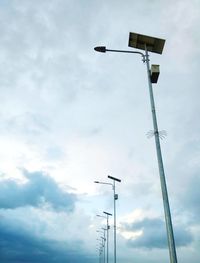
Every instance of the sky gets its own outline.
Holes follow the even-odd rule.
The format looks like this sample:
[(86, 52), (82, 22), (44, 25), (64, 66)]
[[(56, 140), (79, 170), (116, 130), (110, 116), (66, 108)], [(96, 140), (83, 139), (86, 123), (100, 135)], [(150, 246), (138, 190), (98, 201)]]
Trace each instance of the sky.
[[(150, 53), (150, 63), (160, 65), (160, 76), (157, 84), (153, 85), (159, 131), (166, 131), (166, 135), (161, 144), (175, 238), (178, 262), (183, 263), (189, 262), (200, 263), (200, 225), (199, 221), (200, 205), (200, 162), (199, 81), (200, 33), (200, 0), (125, 0), (83, 0), (0, 0), (0, 157), (0, 261), (4, 263), (65, 263), (95, 263), (99, 262), (99, 235), (96, 231), (105, 226), (106, 220), (96, 214), (103, 215), (103, 210), (113, 214), (113, 194), (111, 185), (95, 184), (94, 180), (109, 183), (108, 174), (121, 179), (121, 183), (116, 182), (116, 191), (119, 197), (117, 201), (117, 262), (136, 263), (168, 263), (169, 259), (163, 207), (154, 138), (148, 138), (148, 133), (153, 129), (147, 80), (146, 67), (139, 55), (133, 54), (107, 53), (103, 54), (94, 51), (94, 46), (103, 45), (110, 49), (135, 50), (128, 47), (129, 31), (166, 39), (163, 55)], [(110, 247), (109, 262), (113, 263), (113, 217), (110, 217)]]

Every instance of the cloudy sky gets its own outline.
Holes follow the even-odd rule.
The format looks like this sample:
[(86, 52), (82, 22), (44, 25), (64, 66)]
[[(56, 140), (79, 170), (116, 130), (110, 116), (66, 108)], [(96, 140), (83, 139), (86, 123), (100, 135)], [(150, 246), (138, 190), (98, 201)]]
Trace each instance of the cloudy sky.
[[(154, 85), (154, 91), (159, 130), (165, 130), (167, 135), (161, 143), (177, 250), (178, 262), (185, 263), (189, 261), (199, 263), (200, 227), (199, 219), (200, 209), (200, 164), (199, 81), (200, 33), (200, 0), (125, 0), (39, 0), (0, 0), (0, 175), (0, 261), (6, 263), (31, 263), (98, 262), (98, 236), (96, 230), (104, 226), (105, 221), (95, 215), (105, 211), (113, 213), (112, 188), (108, 185), (93, 184), (95, 180), (108, 182), (107, 174), (123, 180), (115, 186), (120, 198), (117, 202), (117, 258), (119, 262), (152, 263), (169, 262), (165, 225), (154, 138), (148, 138), (147, 133), (152, 130), (152, 123), (145, 64), (141, 63), (141, 56), (112, 53), (101, 54), (94, 52), (93, 48), (98, 45), (105, 45), (111, 49), (131, 50), (128, 46), (129, 31), (167, 39), (162, 55), (150, 54), (151, 63), (160, 65), (160, 75), (158, 84)], [(111, 218), (110, 243), (110, 262), (113, 262), (113, 221)]]

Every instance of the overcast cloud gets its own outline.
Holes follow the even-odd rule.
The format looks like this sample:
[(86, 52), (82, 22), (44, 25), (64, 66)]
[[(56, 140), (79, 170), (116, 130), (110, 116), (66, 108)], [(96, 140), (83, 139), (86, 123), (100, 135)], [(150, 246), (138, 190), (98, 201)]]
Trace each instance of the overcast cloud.
[[(169, 262), (163, 208), (155, 149), (154, 138), (148, 139), (146, 135), (152, 128), (152, 123), (145, 65), (140, 56), (111, 53), (102, 54), (94, 52), (93, 48), (98, 45), (105, 45), (111, 49), (132, 50), (128, 46), (129, 31), (166, 39), (163, 55), (150, 54), (151, 63), (160, 65), (160, 74), (158, 84), (154, 85), (154, 91), (159, 130), (166, 130), (167, 136), (161, 143), (176, 243), (178, 260), (182, 263), (188, 262), (199, 263), (200, 259), (199, 248), (200, 227), (199, 222), (199, 174), (200, 164), (199, 79), (200, 36), (199, 32), (200, 20), (199, 0), (175, 0), (133, 1), (112, 0), (106, 1), (82, 0), (0, 0), (0, 7), (0, 155), (0, 258), (4, 263), (13, 262), (98, 262), (98, 254), (96, 248), (97, 229), (103, 226), (106, 221), (95, 217), (104, 211), (113, 212), (112, 187), (94, 184), (94, 180), (107, 181), (107, 174), (123, 179), (121, 183), (116, 185), (119, 196), (117, 203), (117, 254), (119, 261), (142, 263), (147, 261), (151, 263)], [(113, 262), (113, 224), (111, 219), (110, 242), (110, 262)]]
[(4, 209), (12, 209), (20, 207), (29, 206), (38, 207), (48, 205), (55, 209), (69, 211), (73, 211), (76, 198), (75, 194), (70, 194), (60, 189), (53, 179), (44, 173), (40, 172), (29, 173), (25, 171), (24, 173), (26, 178), (29, 180), (25, 183), (17, 183), (16, 181), (9, 179), (0, 182), (1, 189), (0, 200), (0, 207)]
[[(134, 240), (129, 239), (128, 244), (133, 247), (141, 247), (149, 249), (156, 248), (167, 248), (167, 241), (166, 234), (165, 225), (164, 221), (158, 218), (152, 219), (146, 218), (142, 220), (131, 224), (127, 224), (124, 226), (126, 231), (131, 231), (136, 232), (142, 230), (142, 232), (141, 236), (140, 236)], [(192, 241), (192, 236), (190, 232), (186, 230), (185, 230), (184, 226), (176, 226), (174, 230), (175, 231), (176, 241), (176, 246), (178, 247), (185, 246), (189, 245)]]

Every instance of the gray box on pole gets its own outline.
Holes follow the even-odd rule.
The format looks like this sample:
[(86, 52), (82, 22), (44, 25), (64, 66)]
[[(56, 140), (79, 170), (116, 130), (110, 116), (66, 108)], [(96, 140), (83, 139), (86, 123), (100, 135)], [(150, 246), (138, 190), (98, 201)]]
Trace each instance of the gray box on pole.
[(159, 75), (160, 74), (159, 65), (151, 65), (151, 83), (157, 83)]

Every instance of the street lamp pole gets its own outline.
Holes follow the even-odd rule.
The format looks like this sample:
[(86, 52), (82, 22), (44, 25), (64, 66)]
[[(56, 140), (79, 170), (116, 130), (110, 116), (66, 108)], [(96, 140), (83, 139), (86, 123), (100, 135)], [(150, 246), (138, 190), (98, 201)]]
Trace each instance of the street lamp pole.
[(148, 53), (147, 49), (145, 50), (146, 56), (146, 61), (148, 77), (149, 88), (151, 107), (152, 115), (154, 130), (155, 141), (156, 147), (157, 157), (159, 170), (161, 187), (165, 217), (168, 241), (169, 250), (170, 260), (171, 263), (177, 263), (177, 259), (175, 243), (173, 229), (171, 215), (168, 196), (167, 187), (165, 177), (164, 167), (162, 157), (159, 134), (156, 115), (152, 86), (150, 72), (149, 62)]
[(170, 260), (170, 263), (177, 263), (177, 259), (175, 243), (172, 223), (168, 195), (166, 182), (165, 177), (164, 167), (162, 157), (160, 142), (159, 134), (156, 115), (154, 99), (152, 85), (152, 83), (156, 83), (159, 73), (158, 71), (156, 81), (153, 81), (152, 78), (149, 62), (149, 58), (148, 51), (156, 53), (161, 54), (164, 46), (165, 40), (147, 36), (135, 33), (130, 33), (129, 40), (129, 46), (135, 48), (145, 50), (145, 55), (141, 52), (132, 51), (116, 50), (112, 50), (108, 49), (104, 46), (96, 47), (94, 48), (96, 51), (105, 53), (107, 51), (113, 52), (130, 53), (136, 53), (142, 55), (143, 62), (146, 62), (147, 69), (147, 73), (149, 89), (151, 107), (153, 123), (155, 140), (157, 157), (159, 170), (160, 179), (161, 187), (163, 202), (166, 226), (168, 243)]
[(101, 236), (102, 241), (103, 253), (103, 262), (105, 263), (105, 240), (106, 242), (105, 233), (105, 229), (104, 231), (104, 236), (103, 237)]
[(114, 263), (116, 263), (116, 200), (118, 200), (118, 195), (116, 194), (115, 185), (116, 180), (117, 182), (121, 182), (121, 180), (115, 177), (109, 176), (108, 174), (108, 178), (114, 181), (112, 182), (114, 183), (108, 183), (104, 182), (94, 181), (94, 183), (104, 184), (111, 185), (112, 185), (113, 193), (114, 209)]
[(112, 214), (107, 212), (103, 211), (104, 214), (106, 214), (107, 224), (107, 263), (109, 263), (109, 228), (110, 230), (109, 221), (109, 216), (112, 216)]
[(116, 200), (118, 200), (118, 195), (116, 194), (115, 185), (116, 180), (117, 182), (121, 182), (121, 180), (119, 179), (108, 175), (108, 178), (112, 180), (113, 180), (113, 191), (114, 207), (114, 263), (116, 263)]
[[(104, 258), (105, 256), (105, 242), (106, 240), (105, 235), (105, 231), (108, 230), (104, 228), (100, 228), (104, 230), (104, 232), (98, 230), (95, 232), (99, 232), (104, 234)], [(95, 216), (105, 218), (106, 220), (106, 216), (103, 216), (98, 214)], [(108, 246), (108, 238), (107, 240), (107, 248)], [(107, 256), (108, 254), (108, 248), (107, 250)], [(105, 257), (104, 259), (104, 263), (105, 263)]]
[[(112, 216), (112, 214), (104, 211), (103, 212), (106, 216), (101, 215), (97, 214), (96, 216), (101, 217), (106, 219), (107, 223), (107, 229), (106, 227), (107, 233), (107, 251), (106, 255), (107, 259), (107, 263), (109, 262), (109, 228), (110, 230), (109, 221), (109, 216)], [(99, 232), (98, 229), (97, 232)]]
[[(107, 231), (107, 229), (105, 228), (100, 228), (104, 231), (103, 232), (99, 230), (96, 230), (96, 232), (103, 233), (103, 235), (105, 236), (101, 237), (103, 241), (102, 245), (104, 248), (103, 252), (104, 250), (104, 263), (105, 263), (105, 241), (106, 243), (105, 231)], [(96, 215), (96, 216), (106, 218), (106, 217), (100, 215)], [(107, 252), (108, 254), (108, 249)]]
[(96, 249), (99, 253), (99, 263), (101, 263), (101, 247), (100, 247)]
[(100, 245), (99, 243), (100, 246), (98, 250), (99, 250), (99, 263), (104, 263), (102, 262), (101, 261), (101, 257), (103, 250), (103, 248), (102, 239), (97, 238), (97, 240), (101, 241)]

